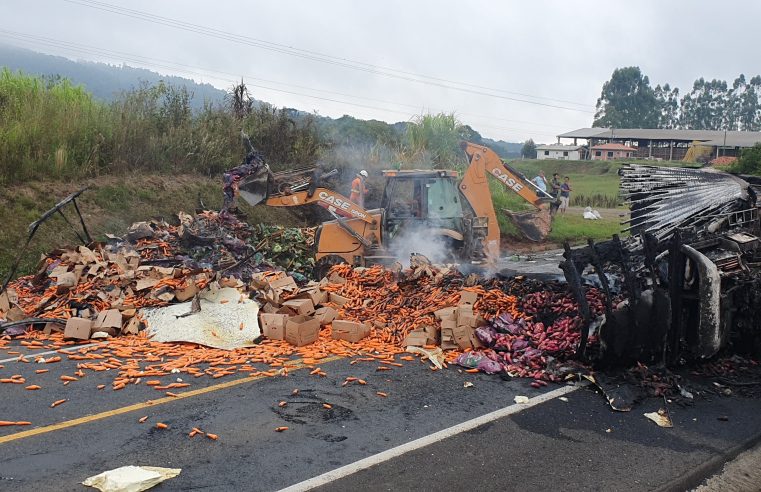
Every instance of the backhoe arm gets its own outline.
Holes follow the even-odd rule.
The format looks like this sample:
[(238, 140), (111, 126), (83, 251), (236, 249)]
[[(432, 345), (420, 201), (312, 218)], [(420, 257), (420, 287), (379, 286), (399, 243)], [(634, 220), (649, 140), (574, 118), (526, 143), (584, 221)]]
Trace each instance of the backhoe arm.
[[(552, 201), (553, 197), (540, 189), (520, 172), (505, 164), (497, 154), (487, 147), (467, 142), (462, 142), (462, 147), (469, 159), (469, 165), (460, 184), (460, 191), (469, 203), (477, 217), (488, 217), (488, 229), (486, 245), (487, 254), (494, 259), (499, 257), (501, 236), (490, 190), (488, 184), (488, 175), (492, 176), (505, 186), (539, 209), (547, 217), (543, 219), (547, 224), (546, 228), (549, 232), (549, 211), (542, 205)], [(516, 220), (517, 215), (510, 216), (514, 224), (520, 229), (524, 236), (534, 241), (543, 239), (546, 233), (530, 224), (528, 227)]]
[(289, 207), (316, 204), (325, 208), (336, 215), (347, 218), (357, 218), (369, 224), (374, 225), (376, 221), (368, 211), (354, 203), (344, 196), (331, 190), (317, 187), (311, 195), (308, 191), (301, 191), (288, 194), (273, 195), (267, 198), (265, 202), (266, 205), (276, 207)]
[(467, 142), (463, 142), (464, 149), (470, 160), (470, 165), (464, 176), (463, 183), (472, 180), (474, 184), (482, 184), (485, 180), (485, 174), (490, 174), (505, 186), (513, 191), (537, 208), (544, 203), (548, 203), (554, 199), (551, 195), (537, 187), (533, 182), (518, 171), (505, 163), (496, 153), (487, 147)]

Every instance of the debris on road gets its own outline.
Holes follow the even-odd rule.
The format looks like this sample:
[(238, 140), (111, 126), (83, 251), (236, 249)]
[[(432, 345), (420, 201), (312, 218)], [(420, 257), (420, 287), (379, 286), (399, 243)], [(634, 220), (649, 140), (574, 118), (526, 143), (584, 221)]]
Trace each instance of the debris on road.
[(670, 417), (668, 410), (664, 407), (658, 410), (657, 412), (645, 413), (644, 416), (650, 420), (654, 422), (660, 427), (669, 428), (673, 428), (673, 423)]
[(134, 466), (130, 465), (107, 471), (88, 478), (81, 484), (91, 487), (96, 488), (102, 492), (138, 492), (147, 490), (164, 481), (176, 477), (181, 473), (181, 469), (175, 469), (146, 466)]

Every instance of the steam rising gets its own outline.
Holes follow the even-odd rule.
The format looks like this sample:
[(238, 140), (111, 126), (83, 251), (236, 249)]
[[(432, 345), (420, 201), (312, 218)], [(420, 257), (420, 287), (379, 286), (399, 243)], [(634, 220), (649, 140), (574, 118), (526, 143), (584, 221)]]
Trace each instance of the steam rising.
[(419, 254), (425, 256), (434, 264), (440, 264), (451, 263), (453, 259), (452, 242), (444, 236), (433, 234), (430, 229), (423, 226), (411, 227), (407, 226), (392, 239), (390, 246), (391, 255), (395, 256), (404, 267), (409, 267), (410, 259), (410, 254)]

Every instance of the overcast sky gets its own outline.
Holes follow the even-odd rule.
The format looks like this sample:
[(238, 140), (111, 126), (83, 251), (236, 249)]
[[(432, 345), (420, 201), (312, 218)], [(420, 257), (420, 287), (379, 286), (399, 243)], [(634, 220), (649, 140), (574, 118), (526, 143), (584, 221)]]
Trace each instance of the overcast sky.
[[(499, 1), (407, 0), (362, 1), (334, 0), (305, 1), (181, 0), (4, 0), (0, 22), (0, 40), (69, 58), (129, 64), (207, 82), (224, 89), (243, 77), (257, 99), (334, 117), (347, 114), (364, 119), (405, 121), (422, 112), (452, 112), (486, 136), (503, 140), (549, 142), (559, 133), (591, 125), (595, 103), (602, 86), (616, 67), (638, 65), (654, 85), (667, 82), (686, 92), (699, 76), (732, 80), (740, 73), (755, 75), (761, 71), (758, 31), (761, 2), (684, 0), (592, 1)], [(7, 31), (51, 38), (54, 44), (8, 38)], [(171, 27), (178, 20), (189, 30)], [(61, 43), (77, 43), (77, 51)]]

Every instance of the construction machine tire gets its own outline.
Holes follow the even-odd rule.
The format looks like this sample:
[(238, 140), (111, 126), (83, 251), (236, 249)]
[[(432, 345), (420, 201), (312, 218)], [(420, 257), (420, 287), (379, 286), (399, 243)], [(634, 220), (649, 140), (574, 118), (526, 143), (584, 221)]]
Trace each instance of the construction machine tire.
[(317, 260), (313, 268), (313, 277), (318, 281), (327, 276), (330, 270), (333, 266), (338, 264), (347, 263), (343, 257), (336, 255), (328, 255)]
[(517, 213), (504, 209), (503, 210), (514, 226), (519, 230), (523, 237), (534, 242), (540, 242), (544, 241), (552, 230), (552, 218), (548, 208), (544, 207), (537, 211)]

